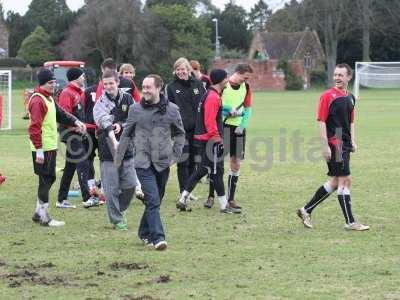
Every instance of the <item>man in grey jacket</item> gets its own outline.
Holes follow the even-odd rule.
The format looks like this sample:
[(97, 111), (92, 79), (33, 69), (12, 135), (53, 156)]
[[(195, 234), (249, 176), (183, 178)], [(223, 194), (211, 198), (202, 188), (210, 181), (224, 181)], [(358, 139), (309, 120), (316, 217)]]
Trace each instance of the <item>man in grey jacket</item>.
[(128, 207), (135, 192), (136, 180), (136, 176), (133, 159), (133, 146), (130, 144), (122, 159), (121, 165), (117, 168), (114, 164), (114, 159), (115, 153), (118, 147), (118, 141), (124, 129), (128, 113), (129, 108), (134, 102), (130, 94), (124, 93), (118, 89), (119, 80), (117, 71), (105, 71), (102, 76), (102, 80), (104, 87), (104, 92), (94, 106), (93, 113), (94, 120), (99, 129), (98, 135), (99, 153), (102, 184), (107, 201), (107, 208), (110, 221), (117, 230), (127, 230), (127, 222), (124, 214)]
[(169, 174), (169, 167), (178, 160), (181, 155), (185, 140), (185, 133), (178, 107), (175, 104), (168, 102), (164, 96), (160, 94), (163, 84), (161, 77), (157, 75), (152, 74), (143, 79), (142, 90), (143, 97), (139, 103), (136, 103), (130, 107), (126, 125), (121, 138), (116, 161), (117, 165), (121, 159), (129, 149), (133, 138), (135, 168), (144, 193), (144, 199), (145, 209), (140, 224), (138, 232), (139, 237), (145, 244), (149, 244), (154, 246), (156, 250), (166, 250), (167, 244), (163, 227), (160, 216), (160, 206), (164, 193)]

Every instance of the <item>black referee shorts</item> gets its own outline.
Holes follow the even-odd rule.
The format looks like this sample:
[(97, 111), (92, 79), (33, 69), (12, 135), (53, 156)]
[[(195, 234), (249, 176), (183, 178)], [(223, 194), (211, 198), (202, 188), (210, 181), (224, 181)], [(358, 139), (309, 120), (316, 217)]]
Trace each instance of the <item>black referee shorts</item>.
[(246, 129), (244, 129), (242, 134), (239, 135), (235, 133), (235, 129), (238, 127), (232, 125), (224, 124), (224, 144), (226, 151), (227, 151), (229, 147), (229, 151), (230, 157), (237, 157), (243, 160), (245, 156)]
[(331, 160), (327, 162), (328, 170), (328, 171), (327, 175), (333, 177), (342, 177), (350, 175), (350, 150), (346, 149), (339, 149), (336, 147), (330, 145), (331, 151)]

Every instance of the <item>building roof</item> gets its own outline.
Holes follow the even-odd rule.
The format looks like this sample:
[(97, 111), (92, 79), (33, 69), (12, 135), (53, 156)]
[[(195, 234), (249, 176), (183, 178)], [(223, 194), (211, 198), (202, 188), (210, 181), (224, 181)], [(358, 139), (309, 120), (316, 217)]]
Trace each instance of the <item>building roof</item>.
[(323, 58), (324, 56), (322, 47), (316, 32), (307, 28), (303, 31), (299, 32), (258, 32), (254, 38), (250, 50), (249, 57), (250, 59), (255, 57), (256, 52), (262, 52), (262, 57), (269, 59), (298, 59), (304, 55), (304, 52), (310, 52), (310, 54), (319, 58)]

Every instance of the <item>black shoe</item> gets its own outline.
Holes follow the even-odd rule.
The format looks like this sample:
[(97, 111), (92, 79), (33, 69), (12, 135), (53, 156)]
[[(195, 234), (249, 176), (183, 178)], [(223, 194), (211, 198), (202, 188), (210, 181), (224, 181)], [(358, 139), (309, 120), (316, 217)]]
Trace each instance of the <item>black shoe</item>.
[(238, 205), (235, 201), (228, 201), (228, 205), (230, 209), (231, 209), (233, 213), (237, 213), (240, 214), (242, 209), (242, 207)]
[(36, 211), (32, 217), (32, 221), (36, 223), (39, 223), (41, 220), (40, 216)]
[(212, 197), (208, 197), (207, 201), (204, 203), (204, 207), (210, 209), (213, 207), (214, 203), (214, 198)]

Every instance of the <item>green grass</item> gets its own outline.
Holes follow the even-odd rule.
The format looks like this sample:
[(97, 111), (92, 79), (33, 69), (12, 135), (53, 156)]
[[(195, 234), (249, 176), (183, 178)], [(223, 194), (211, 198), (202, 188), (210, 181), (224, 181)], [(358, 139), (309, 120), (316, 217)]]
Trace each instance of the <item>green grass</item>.
[[(306, 157), (319, 152), (316, 141), (318, 130), (315, 114), (316, 102), (321, 91), (256, 93), (254, 101), (253, 118), (248, 132), (247, 157), (242, 166), (237, 195), (244, 210), (243, 215), (220, 215), (217, 208), (206, 210), (202, 208), (202, 200), (195, 203), (193, 213), (178, 213), (175, 208), (177, 185), (175, 168), (171, 174), (161, 211), (169, 245), (168, 251), (160, 253), (142, 246), (136, 235), (138, 222), (144, 207), (135, 200), (128, 212), (129, 231), (117, 232), (111, 229), (104, 207), (91, 209), (57, 210), (54, 206), (60, 175), (51, 192), (51, 214), (67, 222), (64, 228), (53, 229), (36, 226), (30, 219), (34, 209), (37, 178), (33, 175), (31, 158), (26, 131), (27, 122), (22, 120), (21, 90), (15, 91), (14, 130), (10, 132), (0, 132), (0, 171), (8, 176), (6, 184), (0, 187), (0, 250), (0, 299), (400, 299), (400, 244), (398, 214), (400, 159), (398, 153), (400, 104), (397, 90), (365, 91), (357, 105), (356, 127), (359, 151), (352, 156), (353, 184), (352, 188), (354, 213), (361, 221), (371, 226), (370, 232), (347, 232), (343, 230), (343, 219), (336, 197), (331, 197), (313, 213), (314, 230), (305, 230), (294, 212), (307, 201), (318, 186), (325, 181), (326, 168), (324, 162)], [(196, 195), (206, 196), (207, 185), (202, 184), (195, 190)], [(295, 148), (290, 140), (296, 131), (301, 141)], [(62, 155), (59, 155), (58, 167), (63, 165)]]

